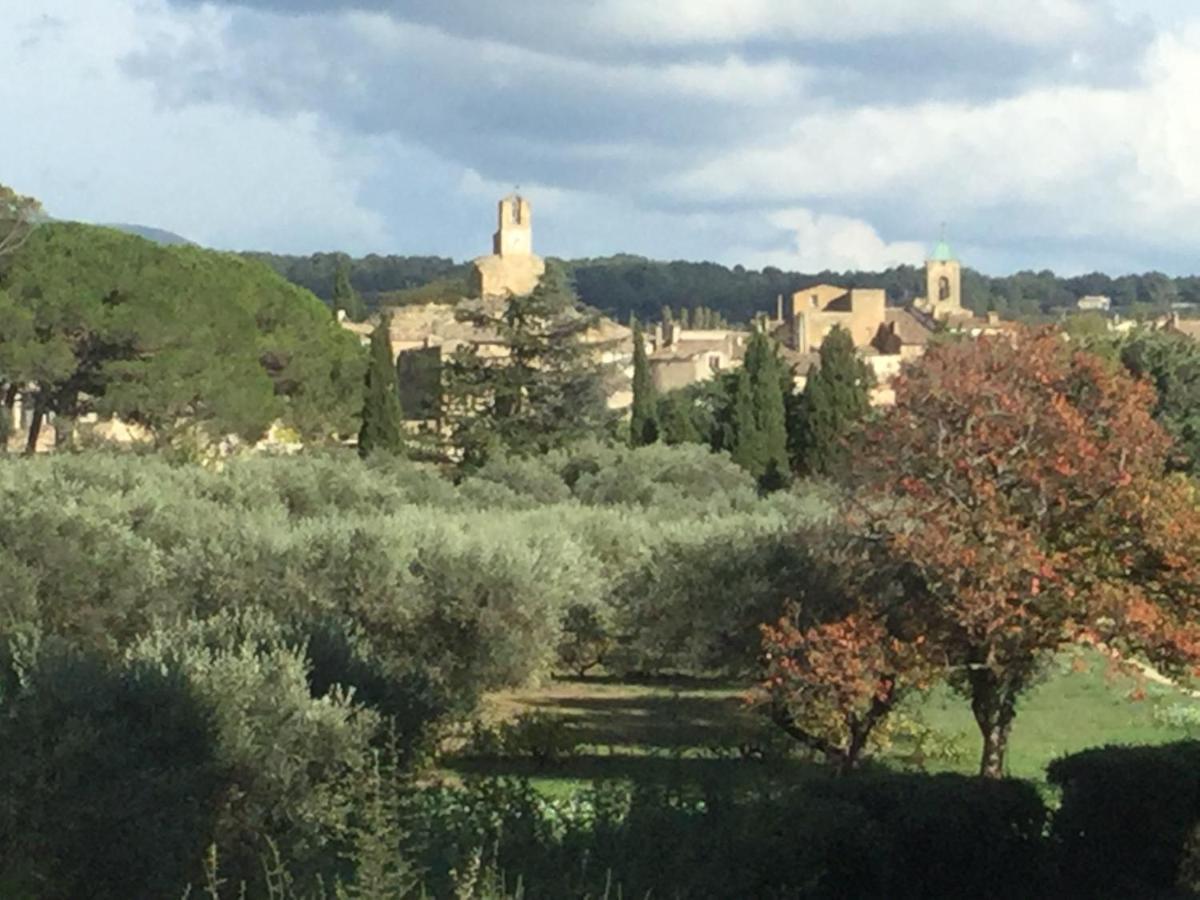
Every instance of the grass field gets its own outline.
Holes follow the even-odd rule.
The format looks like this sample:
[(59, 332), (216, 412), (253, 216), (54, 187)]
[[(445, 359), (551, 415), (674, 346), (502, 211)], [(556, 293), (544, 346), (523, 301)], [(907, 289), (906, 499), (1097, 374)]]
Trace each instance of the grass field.
[[(680, 679), (649, 683), (630, 683), (599, 677), (554, 681), (538, 688), (495, 695), (488, 700), (487, 716), (494, 721), (511, 720), (523, 714), (538, 713), (561, 720), (580, 745), (575, 755), (547, 765), (520, 758), (456, 759), (449, 767), (452, 772), (528, 776), (545, 792), (559, 795), (593, 779), (610, 778), (663, 781), (715, 777), (751, 783), (800, 777), (813, 765), (778, 751), (789, 743), (743, 705), (745, 686), (711, 681)], [(1171, 687), (1144, 682), (1110, 669), (1104, 659), (1095, 653), (1063, 658), (1021, 702), (1011, 738), (1008, 763), (1010, 775), (1041, 781), (1047, 764), (1057, 756), (1104, 744), (1156, 744), (1189, 737), (1184, 729), (1167, 727), (1155, 721), (1155, 708), (1179, 704), (1195, 707), (1200, 721), (1200, 702)], [(938, 688), (914, 700), (904, 717), (927, 728), (943, 751), (923, 764), (930, 770), (975, 772), (980, 741), (966, 700), (945, 688)], [(901, 734), (880, 758), (889, 766), (912, 767), (914, 745)], [(1130, 699), (1139, 687), (1146, 693), (1144, 699)]]

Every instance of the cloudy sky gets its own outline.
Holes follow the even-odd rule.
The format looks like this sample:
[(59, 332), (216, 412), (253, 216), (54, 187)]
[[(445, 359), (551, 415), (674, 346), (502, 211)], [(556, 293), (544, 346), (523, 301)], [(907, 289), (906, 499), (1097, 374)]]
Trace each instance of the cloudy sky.
[(534, 203), (535, 246), (543, 254), (577, 257), (619, 252), (805, 270), (879, 267), (921, 260), (943, 224), (963, 261), (995, 275), (1021, 269), (1200, 272), (1200, 5), (1191, 0), (362, 0), (0, 0), (0, 181), (40, 198), (57, 217), (157, 225), (213, 247), (301, 253), (325, 250), (471, 257), (488, 251), (496, 198), (518, 184)]

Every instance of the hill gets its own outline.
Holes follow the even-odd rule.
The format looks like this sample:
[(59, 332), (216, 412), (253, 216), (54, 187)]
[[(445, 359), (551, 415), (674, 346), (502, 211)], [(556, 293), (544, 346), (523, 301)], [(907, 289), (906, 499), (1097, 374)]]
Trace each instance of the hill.
[(158, 228), (134, 224), (118, 223), (105, 223), (101, 226), (110, 228), (141, 237), (163, 246), (196, 246), (194, 242), (173, 232)]
[[(925, 292), (922, 269), (905, 265), (880, 271), (798, 272), (769, 267), (755, 270), (709, 262), (660, 261), (624, 254), (616, 256), (565, 261), (582, 301), (621, 322), (633, 314), (644, 320), (658, 320), (664, 308), (711, 309), (732, 322), (745, 322), (758, 313), (775, 311), (776, 298), (815, 283), (885, 289), (892, 304), (901, 304)], [(1114, 309), (1127, 316), (1161, 314), (1178, 305), (1200, 304), (1200, 276), (1171, 277), (1155, 272), (1114, 277), (1101, 273), (1063, 278), (1048, 270), (992, 278), (968, 268), (963, 271), (964, 303), (976, 313), (994, 310), (1004, 314), (1026, 316), (1053, 315), (1073, 307), (1080, 297), (1096, 294), (1111, 296)], [(420, 302), (445, 293), (444, 286), (463, 283), (470, 264), (440, 257), (370, 256), (356, 259), (333, 253), (319, 253), (308, 257), (253, 253), (245, 255), (264, 261), (286, 278), (329, 301), (337, 259), (349, 258), (352, 283), (370, 307), (391, 303)], [(427, 291), (414, 290), (438, 283)]]

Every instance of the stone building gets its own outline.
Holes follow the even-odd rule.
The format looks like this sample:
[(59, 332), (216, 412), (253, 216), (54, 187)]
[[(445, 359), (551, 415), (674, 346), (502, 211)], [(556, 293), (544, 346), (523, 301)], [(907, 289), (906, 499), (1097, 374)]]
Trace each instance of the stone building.
[(658, 324), (651, 334), (647, 335), (649, 363), (653, 382), (657, 391), (661, 393), (713, 378), (723, 372), (739, 367), (742, 363), (749, 334), (745, 330), (727, 329), (684, 329), (672, 322)]
[(914, 301), (913, 308), (940, 322), (950, 321), (970, 316), (969, 312), (962, 306), (961, 266), (944, 239), (939, 241), (925, 265), (926, 279), (926, 295)]
[[(532, 253), (532, 218), (529, 200), (514, 194), (500, 200), (498, 207), (498, 226), (493, 238), (493, 254), (474, 260), (470, 286), (473, 296), (454, 303), (440, 302), (389, 308), (391, 345), (401, 371), (432, 373), (431, 383), (436, 383), (441, 360), (465, 345), (473, 346), (481, 355), (500, 359), (509, 353), (505, 342), (495, 330), (464, 320), (464, 313), (480, 311), (496, 319), (502, 314), (510, 298), (532, 293), (545, 271), (544, 260)], [(632, 330), (603, 316), (584, 336), (584, 341), (594, 347), (598, 360), (612, 371), (606, 394), (611, 409), (624, 409), (632, 403)], [(368, 343), (379, 317), (360, 324), (341, 318), (342, 325)], [(431, 404), (416, 401), (404, 404), (406, 417), (424, 419), (418, 410)]]
[(493, 236), (493, 254), (474, 259), (472, 272), (471, 287), (476, 296), (483, 298), (526, 295), (534, 290), (545, 271), (544, 261), (532, 252), (532, 221), (529, 201), (515, 193), (499, 201), (497, 230)]

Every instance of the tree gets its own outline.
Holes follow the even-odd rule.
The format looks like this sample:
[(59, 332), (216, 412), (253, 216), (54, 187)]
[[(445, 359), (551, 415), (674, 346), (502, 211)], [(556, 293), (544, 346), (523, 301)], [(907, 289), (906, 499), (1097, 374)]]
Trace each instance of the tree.
[(33, 416), (26, 446), (33, 447), (46, 416), (71, 417), (90, 412), (115, 415), (148, 427), (160, 442), (168, 442), (181, 428), (201, 428), (214, 439), (232, 433), (256, 440), (277, 417), (309, 438), (352, 432), (362, 376), (362, 355), (355, 337), (332, 322), (323, 304), (258, 263), (194, 247), (164, 247), (115, 230), (71, 223), (51, 223), (40, 226), (6, 267), (3, 332), (0, 336), (0, 378), (9, 384), (3, 401), (11, 406), (14, 385), (20, 385)]
[(754, 392), (754, 413), (756, 426), (761, 434), (763, 458), (762, 470), (758, 475), (760, 487), (765, 490), (775, 490), (785, 486), (789, 479), (790, 469), (787, 446), (785, 399), (782, 365), (776, 350), (763, 332), (757, 330), (752, 336), (746, 353), (745, 367), (749, 374)]
[(655, 391), (645, 348), (645, 341), (641, 326), (635, 319), (633, 323), (633, 365), (632, 388), (633, 395), (630, 426), (630, 444), (635, 447), (651, 444), (659, 439), (659, 426)]
[(733, 397), (729, 422), (730, 433), (726, 439), (733, 461), (757, 479), (765, 472), (767, 462), (764, 436), (758, 426), (755, 415), (753, 384), (748, 371), (744, 365), (732, 379)]
[(909, 691), (924, 684), (919, 643), (907, 642), (889, 633), (886, 622), (865, 608), (833, 621), (805, 627), (799, 624), (800, 610), (793, 605), (777, 624), (762, 626), (765, 675), (760, 687), (771, 720), (792, 738), (825, 756), (843, 775), (858, 766), (874, 732)]
[(686, 443), (700, 443), (705, 440), (696, 422), (693, 402), (689, 392), (682, 390), (669, 392), (658, 399), (657, 418), (660, 425), (662, 440), (669, 445), (676, 445)]
[(361, 423), (358, 441), (358, 453), (364, 458), (375, 452), (399, 454), (405, 451), (404, 426), (397, 385), (397, 379), (390, 338), (390, 317), (383, 316), (372, 332), (369, 353), (369, 360), (365, 378)]
[(833, 473), (838, 463), (846, 458), (845, 441), (852, 429), (864, 420), (870, 411), (869, 391), (873, 380), (870, 370), (857, 355), (849, 332), (836, 326), (822, 342), (819, 353), (820, 365), (816, 371), (810, 371), (800, 401), (796, 404), (790, 436), (792, 456), (798, 470), (811, 475), (827, 475)]
[(879, 549), (879, 565), (892, 568), (905, 588), (907, 608), (921, 625), (921, 634), (945, 655), (950, 683), (968, 697), (983, 740), (980, 773), (1000, 777), (1017, 700), (1057, 651), (1082, 637), (1125, 640), (1165, 661), (1195, 662), (1200, 645), (1193, 622), (1200, 607), (1198, 572), (1180, 558), (1182, 548), (1200, 550), (1195, 511), (1165, 523), (1148, 509), (1154, 496), (1165, 491), (1178, 511), (1189, 504), (1163, 477), (1170, 439), (1150, 416), (1154, 393), (1095, 356), (1073, 350), (1056, 331), (937, 345), (896, 380), (896, 405), (867, 429), (854, 448), (859, 495), (850, 518)]
[(23, 196), (7, 186), (0, 184), (0, 259), (18, 251), (28, 239), (42, 215), (41, 205), (36, 199)]
[(335, 312), (344, 311), (349, 321), (360, 322), (366, 319), (366, 309), (361, 298), (355, 290), (350, 279), (350, 267), (345, 257), (339, 256), (334, 276), (334, 282), (332, 292), (332, 301)]
[(1177, 454), (1172, 461), (1174, 466), (1194, 474), (1200, 465), (1200, 345), (1192, 337), (1167, 331), (1140, 330), (1119, 347), (1120, 361), (1134, 377), (1148, 379), (1155, 387), (1157, 394), (1153, 415), (1175, 440)]
[(502, 353), (481, 353), (477, 344), (460, 347), (447, 363), (445, 414), (452, 446), (467, 467), (481, 465), (496, 447), (518, 456), (545, 452), (588, 437), (601, 435), (609, 418), (606, 405), (604, 380), (607, 368), (599, 360), (605, 345), (588, 338), (598, 315), (581, 307), (561, 267), (552, 263), (531, 295), (509, 298), (500, 310), (484, 301), (465, 308), (459, 315), (482, 330), (494, 332)]

